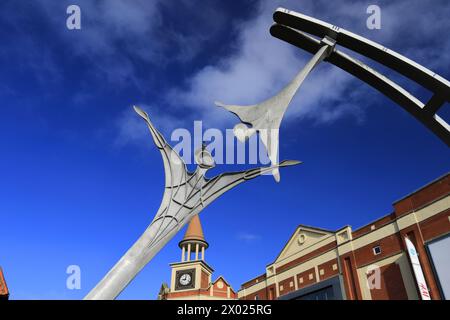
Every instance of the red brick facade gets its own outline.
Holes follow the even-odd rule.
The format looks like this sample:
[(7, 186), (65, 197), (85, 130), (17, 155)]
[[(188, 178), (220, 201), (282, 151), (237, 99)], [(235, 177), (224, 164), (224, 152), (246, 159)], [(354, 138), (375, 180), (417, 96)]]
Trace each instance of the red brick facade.
[(406, 290), (404, 284), (399, 266), (396, 264), (389, 264), (389, 265), (381, 267), (381, 289), (371, 289), (371, 295), (373, 300), (407, 300), (408, 298)]
[[(426, 245), (431, 241), (450, 234), (450, 175), (448, 174), (392, 204), (395, 211), (352, 232), (350, 226), (334, 232), (305, 226), (299, 226), (290, 241), (304, 230), (323, 232), (323, 245), (312, 243), (310, 249), (302, 249), (297, 252), (289, 251), (289, 255), (278, 258), (267, 268), (267, 272), (243, 284), (239, 292), (239, 299), (276, 299), (284, 296), (289, 297), (313, 287), (320, 286), (320, 282), (339, 278), (342, 299), (416, 299), (420, 297), (405, 244), (405, 237), (409, 238), (416, 248), (423, 273), (432, 299), (442, 299), (438, 281), (433, 269), (432, 262), (427, 252)], [(380, 288), (372, 288), (367, 284), (368, 270), (374, 265), (379, 266), (380, 278)], [(289, 241), (282, 252), (288, 247)]]

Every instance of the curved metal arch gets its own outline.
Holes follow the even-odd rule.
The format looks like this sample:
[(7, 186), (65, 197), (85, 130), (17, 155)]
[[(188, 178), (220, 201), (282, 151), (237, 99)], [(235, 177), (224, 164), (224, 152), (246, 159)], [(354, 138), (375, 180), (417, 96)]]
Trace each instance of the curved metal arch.
[(275, 24), (271, 27), (270, 32), (273, 36), (314, 54), (321, 48), (321, 41), (304, 32), (307, 32), (315, 36), (332, 38), (336, 43), (378, 62), (407, 77), (434, 93), (432, 98), (425, 104), (403, 88), (388, 78), (362, 62), (335, 48), (325, 60), (339, 67), (372, 86), (398, 104), (428, 128), (450, 147), (450, 126), (440, 117), (436, 113), (443, 104), (450, 101), (450, 82), (415, 62), (381, 45), (345, 30), (322, 21), (284, 8), (278, 8), (274, 14)]

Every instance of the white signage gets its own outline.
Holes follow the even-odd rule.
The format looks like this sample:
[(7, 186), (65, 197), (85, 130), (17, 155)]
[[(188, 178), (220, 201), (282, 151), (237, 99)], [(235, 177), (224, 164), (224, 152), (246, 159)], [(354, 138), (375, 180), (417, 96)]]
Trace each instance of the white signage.
[(424, 277), (416, 249), (412, 242), (407, 238), (405, 238), (406, 245), (408, 253), (413, 269), (414, 273), (419, 289), (419, 290), (422, 300), (431, 300), (427, 285)]

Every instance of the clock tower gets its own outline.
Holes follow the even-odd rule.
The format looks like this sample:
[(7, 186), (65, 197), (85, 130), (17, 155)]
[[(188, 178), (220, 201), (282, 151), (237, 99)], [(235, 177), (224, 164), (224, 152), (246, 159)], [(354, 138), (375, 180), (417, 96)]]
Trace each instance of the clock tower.
[(195, 215), (190, 222), (187, 228), (184, 238), (178, 243), (181, 250), (181, 262), (171, 263), (171, 277), (170, 286), (163, 284), (160, 291), (158, 298), (163, 300), (186, 299), (200, 300), (215, 299), (237, 299), (237, 295), (225, 279), (221, 276), (212, 282), (211, 278), (214, 270), (205, 262), (205, 252), (209, 245), (204, 236), (200, 220), (199, 215)]

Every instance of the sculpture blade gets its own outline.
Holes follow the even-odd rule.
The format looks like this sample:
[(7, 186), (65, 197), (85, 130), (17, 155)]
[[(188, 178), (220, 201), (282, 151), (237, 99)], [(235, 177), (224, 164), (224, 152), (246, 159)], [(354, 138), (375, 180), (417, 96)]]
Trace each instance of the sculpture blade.
[(166, 187), (179, 184), (186, 179), (185, 175), (188, 171), (186, 165), (183, 160), (176, 151), (174, 151), (161, 134), (154, 126), (149, 117), (147, 113), (138, 107), (134, 105), (133, 107), (137, 114), (143, 118), (147, 125), (152, 135), (154, 141), (156, 145), (161, 153), (163, 159), (165, 174), (165, 185)]
[[(278, 164), (279, 142), (279, 129), (285, 113), (294, 96), (308, 75), (314, 68), (319, 63), (330, 54), (333, 48), (333, 43), (328, 40), (323, 42), (322, 46), (299, 73), (295, 76), (293, 80), (276, 95), (258, 104), (250, 106), (228, 105), (216, 102), (216, 105), (220, 106), (238, 116), (242, 123), (249, 124), (254, 131), (259, 133), (261, 140), (265, 147), (269, 158), (273, 165)], [(275, 168), (272, 172), (274, 178), (277, 182), (281, 181), (278, 168)]]
[[(252, 169), (241, 172), (220, 175), (212, 179), (207, 179), (205, 175), (206, 171), (213, 166), (207, 166), (208, 162), (203, 162), (194, 173), (188, 173), (184, 162), (152, 124), (147, 114), (141, 109), (135, 107), (135, 111), (146, 121), (154, 141), (160, 151), (163, 158), (166, 178), (166, 184), (164, 190), (164, 195), (159, 209), (152, 222), (138, 239), (94, 288), (88, 293), (84, 299), (93, 299), (98, 300), (115, 299), (143, 268), (192, 217), (199, 213), (216, 198), (239, 184), (254, 178), (274, 168), (270, 167)], [(278, 166), (287, 166), (297, 164), (297, 162), (283, 162)]]

